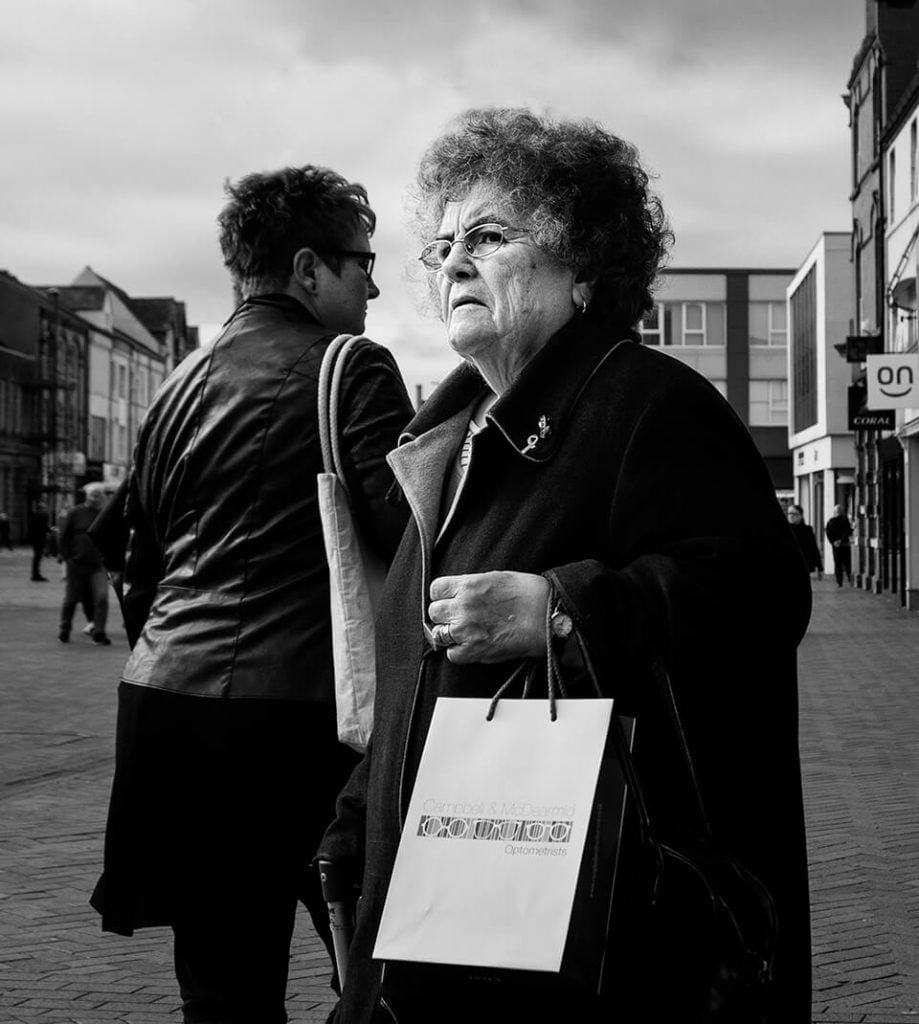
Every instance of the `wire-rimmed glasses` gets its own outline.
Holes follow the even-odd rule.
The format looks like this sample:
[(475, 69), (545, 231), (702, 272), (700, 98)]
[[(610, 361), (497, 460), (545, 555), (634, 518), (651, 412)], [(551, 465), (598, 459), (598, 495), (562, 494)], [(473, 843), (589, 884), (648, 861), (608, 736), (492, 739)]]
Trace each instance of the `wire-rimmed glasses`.
[(463, 235), (452, 240), (438, 239), (425, 246), (422, 250), (419, 259), (428, 271), (436, 271), (440, 270), (450, 254), (454, 245), (461, 243), (465, 251), (472, 259), (480, 259), (494, 254), (512, 237), (517, 237), (527, 232), (496, 223), (486, 223), (471, 228)]

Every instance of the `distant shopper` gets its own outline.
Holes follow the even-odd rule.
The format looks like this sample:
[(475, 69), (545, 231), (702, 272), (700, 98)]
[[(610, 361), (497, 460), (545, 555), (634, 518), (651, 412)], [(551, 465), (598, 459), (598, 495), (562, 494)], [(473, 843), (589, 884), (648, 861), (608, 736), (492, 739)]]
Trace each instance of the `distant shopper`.
[(59, 539), (59, 551), (66, 568), (66, 586), (58, 637), (61, 643), (69, 642), (74, 612), (87, 587), (91, 588), (93, 605), (93, 642), (100, 645), (110, 645), (106, 630), (108, 606), (108, 580), (100, 554), (87, 533), (106, 501), (104, 484), (91, 482), (84, 488), (85, 500), (67, 512), (61, 527)]
[(804, 522), (803, 508), (799, 505), (791, 505), (788, 509), (787, 515), (790, 526), (804, 557), (809, 572), (816, 572), (818, 580), (822, 580), (823, 572), (823, 563), (819, 548), (817, 544), (813, 528)]
[(11, 530), (10, 521), (8, 515), (5, 511), (0, 511), (0, 547), (4, 547), (11, 551), (13, 550), (11, 539)]
[(834, 514), (827, 522), (825, 528), (825, 535), (833, 550), (835, 578), (838, 586), (842, 586), (844, 574), (851, 585), (852, 581), (851, 560), (851, 540), (853, 533), (853, 527), (841, 504), (836, 504), (834, 508)]
[(46, 582), (47, 578), (41, 574), (41, 561), (45, 551), (46, 541), (49, 529), (49, 518), (47, 505), (39, 501), (30, 514), (28, 524), (28, 541), (32, 549), (31, 581)]

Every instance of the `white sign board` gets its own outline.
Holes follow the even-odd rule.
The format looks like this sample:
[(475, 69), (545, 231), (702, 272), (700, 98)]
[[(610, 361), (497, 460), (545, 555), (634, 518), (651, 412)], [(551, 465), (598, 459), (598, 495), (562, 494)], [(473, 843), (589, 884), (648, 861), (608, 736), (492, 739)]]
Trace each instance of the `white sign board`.
[(886, 353), (881, 355), (868, 355), (866, 359), (867, 365), (867, 407), (872, 410), (919, 408), (919, 354), (900, 354)]

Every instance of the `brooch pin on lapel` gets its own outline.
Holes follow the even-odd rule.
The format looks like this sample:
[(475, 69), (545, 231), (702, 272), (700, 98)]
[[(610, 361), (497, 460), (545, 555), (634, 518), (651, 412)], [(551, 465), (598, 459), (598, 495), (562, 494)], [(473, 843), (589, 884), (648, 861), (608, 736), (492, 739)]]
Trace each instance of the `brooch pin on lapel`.
[(544, 414), (539, 417), (537, 424), (538, 433), (528, 435), (526, 446), (521, 450), (521, 454), (526, 454), (536, 447), (539, 442), (551, 435), (552, 429), (549, 418)]

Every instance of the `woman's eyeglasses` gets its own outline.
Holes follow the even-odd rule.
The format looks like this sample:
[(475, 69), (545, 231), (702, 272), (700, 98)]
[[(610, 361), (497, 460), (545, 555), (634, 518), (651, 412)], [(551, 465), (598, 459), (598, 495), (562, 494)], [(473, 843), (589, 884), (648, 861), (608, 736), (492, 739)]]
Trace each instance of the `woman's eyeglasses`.
[(440, 270), (450, 254), (454, 245), (461, 244), (468, 255), (476, 260), (494, 254), (512, 237), (516, 237), (528, 233), (496, 223), (487, 223), (472, 228), (463, 235), (452, 240), (440, 239), (431, 242), (422, 249), (419, 259), (427, 270), (432, 271)]

